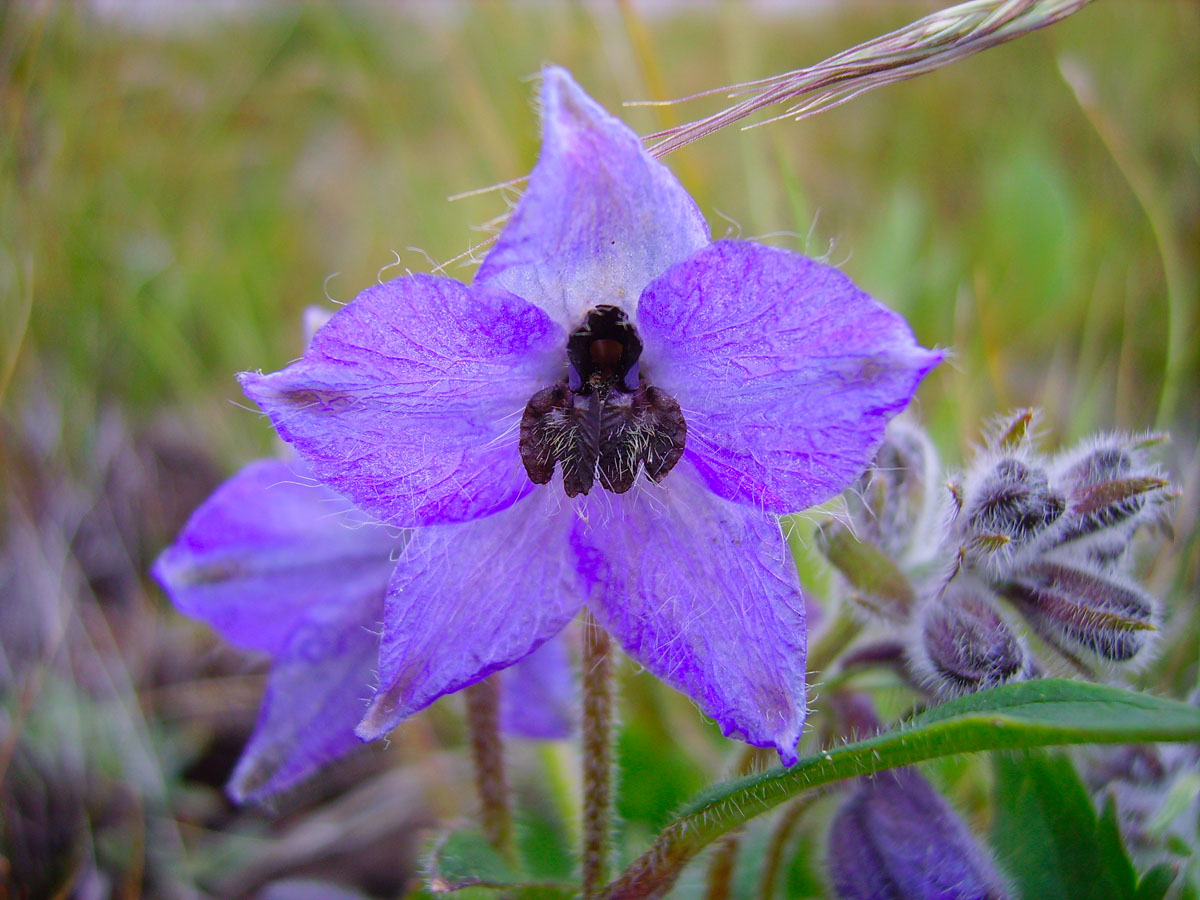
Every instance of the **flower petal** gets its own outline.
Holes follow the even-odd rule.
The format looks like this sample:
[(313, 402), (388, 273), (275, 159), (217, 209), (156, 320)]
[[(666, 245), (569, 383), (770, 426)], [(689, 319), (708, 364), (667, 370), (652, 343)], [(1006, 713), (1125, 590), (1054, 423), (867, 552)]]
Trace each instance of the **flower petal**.
[(250, 464), (221, 486), (192, 516), (175, 542), (158, 558), (152, 571), (180, 611), (206, 621), (231, 642), (241, 647), (277, 654), (287, 650), (292, 633), (311, 612), (340, 608), (345, 597), (372, 596), (378, 609), (369, 617), (373, 624), (379, 617), (387, 582), (394, 565), (391, 558), (403, 546), (407, 535), (390, 528), (363, 522), (363, 516), (342, 497), (306, 478), (303, 467), (274, 460), (261, 460)]
[(686, 258), (709, 242), (707, 225), (692, 199), (669, 171), (646, 153), (638, 136), (587, 96), (564, 69), (553, 67), (544, 69), (541, 96), (543, 135), (541, 154), (525, 193), (474, 282), (502, 287), (539, 306), (568, 331), (579, 327), (587, 310), (605, 303), (621, 306), (631, 315), (642, 289), (669, 266)]
[(541, 310), (501, 290), (470, 288), (449, 279), (416, 274), (368, 289), (316, 333), (304, 359), (273, 375), (242, 373), (242, 387), (270, 416), (277, 429), (311, 465), (317, 477), (384, 521), (400, 525), (424, 525), (468, 520), (506, 508), (531, 488), (517, 452), (517, 426), (528, 398), (563, 374), (565, 336)]
[(711, 489), (723, 497), (773, 512), (792, 512), (820, 503), (846, 488), (866, 468), (882, 438), (886, 422), (907, 404), (921, 378), (942, 359), (942, 353), (919, 348), (903, 318), (872, 300), (835, 269), (794, 253), (747, 242), (716, 242), (670, 270), (645, 289), (639, 304), (639, 326), (644, 346), (642, 375), (679, 400), (688, 424), (687, 454)]
[(255, 730), (236, 767), (227, 790), (236, 802), (259, 800), (293, 786), (323, 766), (362, 746), (353, 730), (364, 712), (373, 680), (379, 642), (377, 626), (382, 610), (382, 590), (359, 595), (343, 590), (340, 605), (313, 608), (293, 632), (284, 651), (276, 658), (267, 682), (267, 691)]
[(565, 641), (559, 637), (547, 641), (529, 655), (505, 671), (502, 677), (500, 699), (500, 726), (507, 734), (531, 739), (552, 740), (564, 739), (570, 736), (576, 715), (574, 707), (574, 686), (570, 662)]
[(776, 519), (721, 499), (708, 491), (685, 461), (659, 487), (646, 482), (628, 494), (595, 496), (572, 536), (593, 613), (630, 656), (666, 682), (696, 700), (702, 711), (719, 722), (725, 734), (758, 746), (776, 746), (785, 765), (793, 763), (805, 713), (805, 606), (792, 562)]
[(522, 659), (564, 627), (578, 611), (582, 602), (566, 540), (573, 516), (561, 507), (562, 494), (545, 487), (537, 489), (528, 500), (493, 516), (462, 525), (417, 530), (389, 585), (379, 657), (379, 688), (357, 732), (364, 740), (379, 737), (441, 696), (461, 689)]

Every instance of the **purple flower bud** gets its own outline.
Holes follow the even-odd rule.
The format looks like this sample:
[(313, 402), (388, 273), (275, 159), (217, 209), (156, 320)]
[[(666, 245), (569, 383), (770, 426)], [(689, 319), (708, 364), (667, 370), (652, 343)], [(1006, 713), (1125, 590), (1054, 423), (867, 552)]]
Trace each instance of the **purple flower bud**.
[(1049, 557), (1043, 557), (1023, 569), (1003, 589), (1003, 594), (1014, 602), (1036, 631), (1056, 646), (1060, 644), (1090, 652), (1113, 662), (1128, 662), (1144, 649), (1155, 629), (1156, 606), (1153, 600), (1139, 588), (1112, 576), (1065, 564)]
[(893, 558), (901, 561), (914, 556), (919, 560), (932, 554), (940, 542), (933, 533), (936, 516), (935, 488), (937, 484), (938, 460), (936, 451), (923, 429), (903, 420), (893, 420), (887, 427), (884, 440), (870, 468), (861, 476), (847, 496), (848, 513), (856, 534), (862, 539), (876, 544)]
[(822, 739), (822, 746), (830, 746), (839, 741), (851, 742), (867, 739), (881, 731), (882, 727), (875, 710), (874, 704), (870, 696), (864, 692), (839, 690), (834, 692), (829, 699), (830, 716)]
[(1008, 571), (1026, 550), (1047, 534), (1063, 514), (1067, 501), (1052, 487), (1046, 469), (1027, 456), (1006, 455), (998, 458), (985, 456), (976, 462), (969, 473), (962, 489), (962, 506), (955, 523), (962, 555), (968, 562), (983, 564), (997, 575)]
[(1122, 556), (1138, 526), (1155, 512), (1164, 503), (1169, 482), (1162, 478), (1157, 468), (1146, 460), (1144, 450), (1150, 440), (1121, 435), (1112, 435), (1089, 441), (1066, 453), (1056, 462), (1057, 480), (1066, 495), (1068, 506), (1056, 541), (1063, 542), (1087, 539), (1090, 558), (1102, 565), (1111, 565)]
[(1009, 895), (989, 858), (981, 850), (960, 818), (916, 770), (907, 768), (881, 773), (863, 780), (834, 816), (829, 836), (828, 861), (833, 890), (841, 900), (1001, 900)]
[(1097, 792), (1117, 781), (1146, 786), (1159, 786), (1167, 780), (1167, 764), (1159, 747), (1151, 744), (1093, 747), (1087, 755), (1082, 773), (1090, 789)]
[(1156, 861), (1163, 844), (1162, 822), (1157, 828), (1152, 824), (1163, 817), (1164, 808), (1179, 776), (1188, 776), (1195, 770), (1195, 761), (1183, 745), (1148, 745), (1144, 744), (1089, 748), (1084, 755), (1081, 773), (1090, 790), (1102, 806), (1109, 796), (1116, 802), (1121, 831), (1129, 847), (1145, 859)]
[(991, 593), (985, 585), (969, 576), (961, 575), (953, 580), (942, 595), (928, 603), (919, 614), (916, 640), (909, 649), (908, 661), (915, 678), (929, 688), (936, 696), (947, 699), (1030, 676), (1030, 659), (1019, 637), (999, 615), (990, 601)]

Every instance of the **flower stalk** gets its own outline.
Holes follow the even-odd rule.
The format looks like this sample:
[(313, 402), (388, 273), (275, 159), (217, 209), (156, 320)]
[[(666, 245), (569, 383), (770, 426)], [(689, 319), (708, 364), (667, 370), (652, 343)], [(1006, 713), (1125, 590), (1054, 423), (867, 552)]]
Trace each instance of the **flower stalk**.
[(797, 824), (810, 807), (817, 794), (810, 797), (802, 797), (797, 799), (784, 809), (773, 826), (767, 848), (763, 860), (759, 893), (760, 900), (773, 900), (776, 896), (776, 885), (784, 860), (784, 853)]
[(725, 837), (710, 857), (707, 879), (708, 884), (704, 896), (704, 900), (729, 900), (732, 894), (734, 872), (741, 843), (739, 833), (733, 833)]
[(970, 0), (929, 15), (897, 30), (838, 53), (814, 65), (759, 80), (709, 90), (674, 100), (629, 105), (669, 105), (716, 94), (746, 98), (712, 115), (649, 135), (647, 140), (656, 141), (648, 150), (656, 159), (762, 110), (788, 103), (784, 111), (754, 125), (786, 119), (798, 120), (841, 105), (874, 88), (909, 79), (1060, 21), (1089, 4), (1092, 0)]
[(806, 664), (810, 684), (814, 684), (827, 677), (830, 669), (840, 656), (861, 632), (863, 627), (861, 620), (843, 606), (839, 610), (834, 619), (823, 631), (813, 646), (809, 649)]
[(512, 814), (509, 804), (501, 735), (499, 725), (499, 687), (495, 678), (488, 678), (464, 690), (476, 790), (480, 803), (482, 824), (485, 837), (502, 854), (511, 861), (516, 860)]
[(583, 819), (582, 884), (584, 900), (599, 897), (610, 876), (612, 848), (613, 800), (613, 703), (611, 638), (588, 611), (584, 617), (584, 638), (582, 686)]

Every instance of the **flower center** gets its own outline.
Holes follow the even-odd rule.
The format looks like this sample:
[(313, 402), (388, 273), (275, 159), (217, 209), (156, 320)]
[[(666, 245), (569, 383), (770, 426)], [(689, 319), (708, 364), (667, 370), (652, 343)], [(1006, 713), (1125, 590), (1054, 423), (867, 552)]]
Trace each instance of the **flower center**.
[(557, 463), (561, 465), (567, 496), (587, 495), (598, 477), (601, 487), (616, 494), (630, 490), (641, 467), (649, 478), (659, 483), (677, 463), (685, 447), (687, 426), (676, 399), (645, 381), (638, 368), (642, 345), (632, 324), (619, 308), (602, 304), (589, 312), (583, 325), (571, 334), (567, 343), (568, 379), (537, 392), (527, 403), (521, 422), (519, 450), (529, 478), (536, 484), (549, 483)]

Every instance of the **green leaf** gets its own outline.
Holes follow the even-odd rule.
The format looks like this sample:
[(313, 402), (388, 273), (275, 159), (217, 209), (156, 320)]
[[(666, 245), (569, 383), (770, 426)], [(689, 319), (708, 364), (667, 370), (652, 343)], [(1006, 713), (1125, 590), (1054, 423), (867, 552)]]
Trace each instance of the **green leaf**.
[(1171, 865), (1163, 863), (1147, 871), (1138, 884), (1136, 895), (1136, 900), (1164, 900), (1176, 877), (1176, 871)]
[(434, 895), (461, 891), (460, 898), (494, 895), (495, 891), (502, 891), (505, 897), (520, 898), (527, 900), (555, 900), (571, 896), (576, 892), (572, 886), (553, 884), (529, 884), (499, 852), (478, 832), (471, 830), (458, 830), (445, 835), (434, 849), (430, 862), (427, 883), (428, 890)]
[(509, 863), (480, 833), (470, 830), (463, 830), (447, 833), (434, 850), (430, 864), (429, 887), (438, 893), (460, 890), (471, 886), (506, 887), (519, 883), (520, 878)]
[(1121, 840), (1114, 806), (1110, 800), (1102, 817), (1098, 819), (1091, 802), (1069, 759), (1031, 752), (999, 755), (993, 760), (996, 777), (996, 818), (992, 832), (999, 863), (1011, 873), (1023, 900), (1132, 900), (1136, 891), (1136, 874)]
[(1129, 856), (1120, 827), (1116, 798), (1111, 794), (1106, 797), (1104, 809), (1097, 826), (1097, 841), (1100, 858), (1099, 880), (1103, 883), (1113, 883), (1122, 896), (1135, 897), (1138, 878), (1137, 873)]
[(529, 881), (544, 882), (564, 882), (577, 878), (575, 854), (570, 832), (556, 813), (546, 808), (531, 804), (519, 809), (516, 821), (516, 839), (522, 870)]
[(789, 769), (777, 769), (711, 787), (686, 807), (660, 835), (651, 848), (610, 885), (606, 896), (612, 900), (632, 900), (658, 894), (671, 884), (688, 861), (712, 840), (804, 791), (839, 780), (958, 753), (1085, 743), (1122, 743), (1200, 740), (1200, 709), (1179, 702), (1088, 683), (1047, 679), (986, 690), (930, 710), (902, 726), (873, 738), (800, 760)]

